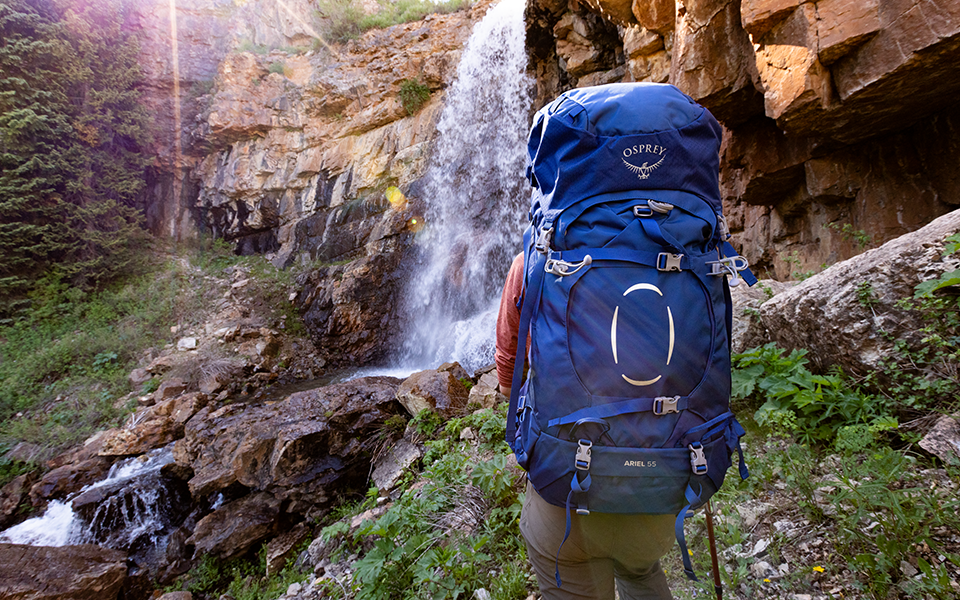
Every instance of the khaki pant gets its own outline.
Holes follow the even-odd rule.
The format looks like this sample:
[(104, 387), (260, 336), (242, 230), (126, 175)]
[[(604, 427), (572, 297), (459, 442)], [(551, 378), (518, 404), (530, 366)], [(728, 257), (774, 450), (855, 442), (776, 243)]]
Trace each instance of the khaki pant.
[(528, 481), (520, 526), (543, 597), (548, 600), (614, 600), (614, 580), (620, 600), (673, 600), (658, 559), (672, 548), (675, 537), (674, 529), (675, 515), (638, 515), (592, 514), (582, 517), (571, 511), (572, 525), (570, 535), (563, 544), (559, 559), (559, 573), (563, 587), (556, 585), (557, 554), (566, 529), (566, 509), (552, 505), (543, 500)]

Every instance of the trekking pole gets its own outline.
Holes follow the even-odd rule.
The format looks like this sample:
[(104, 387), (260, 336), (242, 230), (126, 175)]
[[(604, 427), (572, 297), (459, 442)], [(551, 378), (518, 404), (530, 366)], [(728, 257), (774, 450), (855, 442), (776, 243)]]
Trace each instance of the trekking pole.
[(711, 557), (715, 591), (718, 600), (722, 600), (723, 592), (719, 569), (715, 538), (714, 534), (713, 517), (709, 499), (706, 504), (706, 520), (709, 544)]

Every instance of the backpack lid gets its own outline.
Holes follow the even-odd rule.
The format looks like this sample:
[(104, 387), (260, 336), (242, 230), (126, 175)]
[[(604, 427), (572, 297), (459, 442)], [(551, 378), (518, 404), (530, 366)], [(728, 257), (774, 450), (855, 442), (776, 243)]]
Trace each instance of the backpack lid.
[(721, 210), (719, 187), (719, 153), (722, 129), (710, 112), (672, 85), (651, 83), (619, 83), (576, 89), (566, 92), (536, 113), (528, 142), (529, 165), (527, 171), (531, 184), (539, 191), (533, 202), (542, 210), (561, 210), (581, 199), (605, 193), (638, 190), (672, 190), (692, 194), (707, 202), (718, 214)]

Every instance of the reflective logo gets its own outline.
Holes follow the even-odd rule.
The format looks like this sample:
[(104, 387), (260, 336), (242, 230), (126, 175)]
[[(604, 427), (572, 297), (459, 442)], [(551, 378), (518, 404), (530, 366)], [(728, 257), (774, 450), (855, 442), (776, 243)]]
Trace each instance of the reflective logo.
[(653, 468), (657, 467), (656, 466), (656, 461), (636, 461), (626, 460), (623, 466), (628, 467)]
[[(666, 308), (669, 328), (668, 343), (668, 351), (666, 361), (666, 365), (670, 364), (675, 343), (675, 337), (674, 322), (671, 309), (668, 305)], [(619, 364), (618, 358), (617, 337), (617, 325), (620, 306), (615, 307), (611, 327), (611, 345), (615, 364)], [(623, 295), (625, 297), (632, 292), (637, 291), (652, 291), (663, 297), (662, 291), (655, 285), (645, 283), (641, 283), (632, 286), (625, 291)], [(621, 374), (622, 378), (630, 384), (636, 386), (641, 387), (651, 385), (662, 379), (662, 374), (650, 380), (638, 380), (630, 378), (625, 374)]]
[(646, 179), (650, 177), (651, 172), (660, 166), (664, 161), (667, 148), (654, 144), (641, 144), (629, 147), (624, 150), (622, 154), (622, 160), (629, 170), (638, 175), (638, 179)]

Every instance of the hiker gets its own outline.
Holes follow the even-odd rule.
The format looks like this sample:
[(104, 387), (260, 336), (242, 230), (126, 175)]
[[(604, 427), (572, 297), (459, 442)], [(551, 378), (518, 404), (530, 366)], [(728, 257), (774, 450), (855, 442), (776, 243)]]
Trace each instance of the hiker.
[[(529, 481), (519, 524), (542, 592), (547, 599), (613, 599), (615, 590), (623, 600), (672, 598), (660, 561), (676, 538), (687, 577), (697, 580), (686, 546), (682, 524), (720, 488), (736, 453), (741, 479), (748, 476), (739, 441), (744, 431), (730, 410), (730, 285), (755, 282), (746, 262), (730, 244), (719, 191), (719, 150), (723, 129), (709, 112), (671, 84), (621, 83), (568, 90), (536, 113), (528, 141), (528, 179), (533, 190), (523, 255), (514, 260), (503, 291), (497, 329), (496, 363), (501, 390), (510, 397), (505, 436)], [(714, 569), (715, 587), (720, 598), (719, 571)]]
[[(546, 600), (573, 599), (613, 600), (615, 580), (620, 600), (660, 600), (673, 598), (658, 559), (668, 552), (674, 544), (674, 515), (635, 515), (593, 514), (583, 517), (573, 513), (571, 532), (561, 550), (559, 566), (563, 573), (562, 587), (558, 587), (554, 574), (557, 563), (557, 551), (565, 534), (566, 520), (565, 509), (544, 502), (528, 480), (520, 523), (528, 554), (536, 575), (541, 593)], [(523, 254), (519, 254), (513, 261), (504, 285), (497, 321), (495, 358), (500, 391), (509, 398), (517, 347), (520, 312), (518, 308), (523, 282)]]

